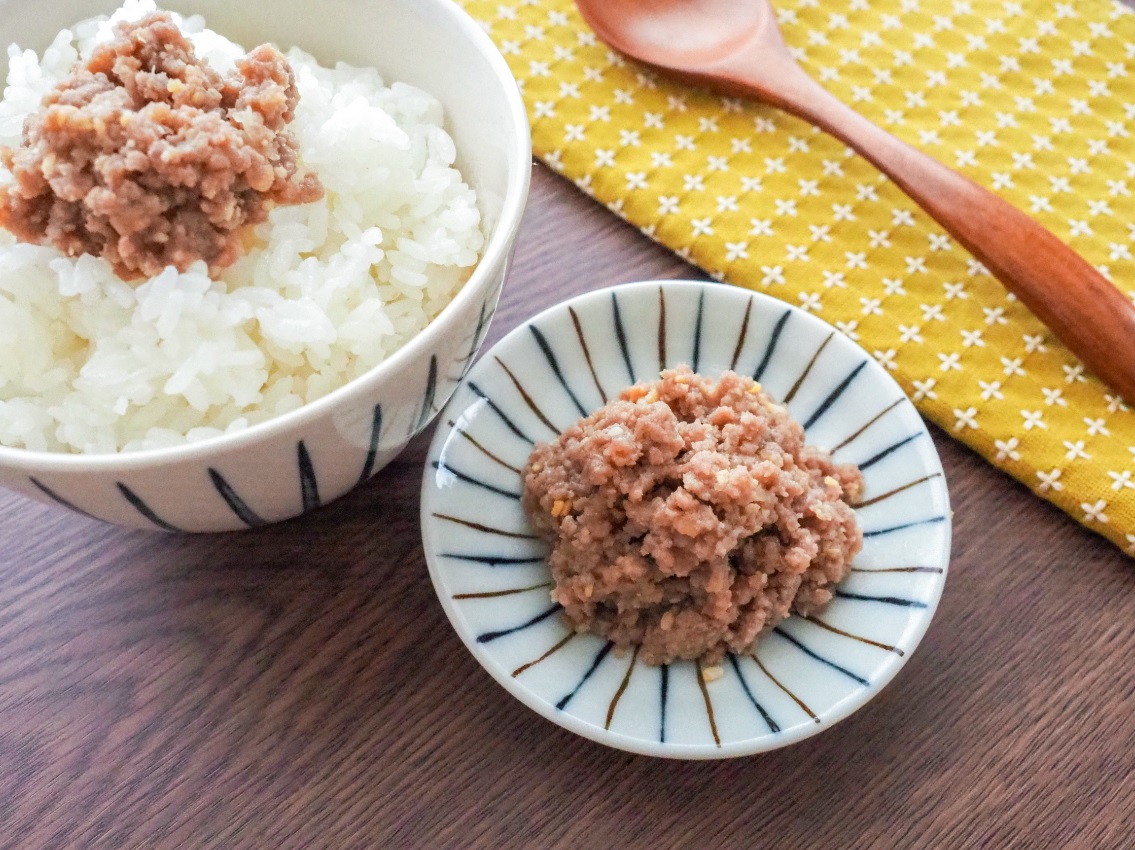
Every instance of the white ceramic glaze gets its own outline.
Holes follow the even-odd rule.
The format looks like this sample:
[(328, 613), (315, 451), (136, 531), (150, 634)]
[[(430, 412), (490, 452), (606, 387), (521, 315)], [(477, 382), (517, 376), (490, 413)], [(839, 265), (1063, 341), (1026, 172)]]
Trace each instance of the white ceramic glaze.
[[(859, 708), (892, 679), (926, 632), (945, 582), (950, 545), (950, 507), (941, 465), (923, 421), (895, 381), (856, 344), (817, 318), (774, 299), (722, 284), (649, 281), (596, 291), (551, 308), (510, 333), (475, 365), (444, 411), (425, 469), (421, 510), (425, 551), (435, 588), (452, 624), (477, 659), (512, 694), (547, 718), (585, 737), (632, 752), (681, 758), (716, 758), (749, 754), (784, 746), (824, 729)], [(635, 382), (681, 362), (712, 376), (728, 368), (756, 377), (806, 428), (809, 443), (831, 450), (836, 461), (861, 464), (867, 488), (857, 513), (866, 541), (831, 605), (814, 621), (793, 616), (761, 639), (752, 655), (725, 659), (723, 678), (706, 683), (697, 663), (683, 662), (656, 669), (610, 652), (604, 640), (587, 634), (570, 637), (550, 597), (545, 545), (535, 537), (519, 503), (520, 473), (532, 448)]]
[[(478, 349), (497, 304), (527, 196), (531, 162), (530, 136), (524, 106), (506, 63), (482, 29), (450, 0), (278, 0), (268, 5), (208, 0), (172, 0), (161, 5), (184, 14), (204, 13), (208, 26), (249, 47), (269, 40), (283, 47), (300, 46), (326, 65), (339, 61), (376, 67), (387, 81), (401, 80), (427, 89), (444, 104), (447, 128), (456, 141), (459, 168), (478, 192), (489, 236), (481, 261), (466, 286), (426, 330), (372, 371), (314, 403), (239, 433), (172, 449), (100, 456), (53, 454), (0, 448), (0, 484), (30, 496), (62, 505), (103, 520), (140, 528), (193, 531), (237, 529), (290, 518), (339, 496), (387, 464), (430, 421), (451, 394)], [(62, 27), (117, 8), (114, 0), (0, 0), (0, 42), (42, 49)], [(0, 58), (0, 73), (6, 74), (7, 58)]]

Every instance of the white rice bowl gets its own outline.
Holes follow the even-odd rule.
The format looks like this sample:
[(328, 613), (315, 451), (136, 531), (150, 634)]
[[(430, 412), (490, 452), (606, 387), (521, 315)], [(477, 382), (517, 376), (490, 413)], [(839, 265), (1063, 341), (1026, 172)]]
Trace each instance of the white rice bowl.
[[(396, 82), (387, 87), (375, 70), (341, 65), (328, 70), (294, 47), (287, 54), (301, 94), (291, 131), (299, 141), (302, 168), (315, 170), (327, 191), (321, 200), (300, 206), (278, 207), (255, 229), (256, 245), (215, 280), (202, 262), (180, 275), (173, 267), (144, 282), (124, 283), (104, 260), (90, 256), (70, 258), (55, 248), (22, 244), (0, 229), (0, 445), (39, 451), (99, 453), (167, 447), (239, 430), (309, 403), (373, 368), (427, 326), (467, 280), (484, 244), (477, 198), (454, 167), (456, 153), (437, 100), (420, 89)], [(0, 145), (19, 145), (25, 116), (38, 109), (42, 98), (122, 20), (134, 20), (156, 9), (152, 0), (128, 0), (116, 14), (62, 31), (42, 57), (10, 47), (8, 82), (0, 106)], [(245, 50), (204, 27), (202, 18), (173, 16), (201, 55), (223, 74)], [(0, 186), (12, 176), (0, 165)]]

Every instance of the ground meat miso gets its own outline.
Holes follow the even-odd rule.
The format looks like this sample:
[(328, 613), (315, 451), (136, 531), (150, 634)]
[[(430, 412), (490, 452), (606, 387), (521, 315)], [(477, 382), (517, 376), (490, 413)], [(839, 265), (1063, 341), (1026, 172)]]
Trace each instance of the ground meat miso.
[(301, 203), (319, 198), (323, 189), (314, 175), (297, 176), (297, 142), (286, 130), (299, 97), (290, 66), (274, 47), (263, 44), (238, 61), (235, 70), (225, 79), (194, 53), (193, 47), (166, 13), (157, 11), (136, 22), (118, 24), (114, 39), (97, 47), (89, 59), (46, 96), (41, 109), (26, 120), (22, 146), (0, 150), (14, 181), (0, 189), (0, 224), (22, 241), (52, 244), (69, 255), (90, 254), (105, 257), (123, 279), (154, 276), (171, 264), (183, 273), (195, 261), (204, 260), (213, 272), (232, 264), (242, 252), (243, 227), (264, 221), (272, 204)]
[(552, 594), (572, 627), (608, 638), (621, 650), (640, 645), (640, 658), (653, 665), (691, 658), (716, 663), (727, 652), (747, 652), (761, 634), (794, 611), (807, 615), (825, 606), (862, 544), (862, 535), (851, 507), (861, 496), (862, 478), (856, 467), (835, 464), (825, 452), (805, 446), (803, 428), (754, 381), (728, 371), (715, 381), (682, 368), (662, 372), (658, 382), (638, 385), (534, 450), (524, 472), (524, 505), (538, 531), (551, 542)]

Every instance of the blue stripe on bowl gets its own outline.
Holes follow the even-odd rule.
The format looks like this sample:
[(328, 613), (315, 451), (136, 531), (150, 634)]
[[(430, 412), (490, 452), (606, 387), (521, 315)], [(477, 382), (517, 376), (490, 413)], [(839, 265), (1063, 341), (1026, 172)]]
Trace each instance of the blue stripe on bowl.
[(434, 405), (436, 397), (438, 381), (438, 361), (436, 355), (431, 355), (428, 370), (426, 384), (418, 416), (407, 435), (412, 436), (423, 429), (430, 420), (435, 412)]
[(373, 473), (379, 449), (383, 425), (383, 409), (381, 404), (375, 404), (372, 414), (371, 432), (367, 451), (359, 479), (359, 483), (365, 482)]
[(55, 503), (73, 512), (93, 520), (102, 521), (100, 518), (76, 505), (69, 500), (60, 495), (37, 478), (33, 476), (29, 476), (29, 480), (34, 486)]
[(249, 506), (243, 500), (220, 472), (211, 466), (208, 470), (208, 474), (216, 490), (235, 515), (250, 528), (260, 527), (269, 524), (261, 517)]
[(302, 509), (305, 514), (321, 506), (321, 500), (319, 494), (318, 483), (315, 471), (310, 455), (302, 439), (297, 445), (297, 459), (301, 493)]
[(126, 485), (121, 482), (116, 482), (117, 488), (126, 501), (130, 504), (144, 517), (160, 530), (172, 532), (181, 532), (181, 529), (161, 518), (145, 501)]
[(495, 311), (489, 310), (489, 304), (487, 300), (482, 302), (479, 312), (478, 319), (470, 338), (469, 348), (461, 360), (460, 376), (463, 378), (471, 367), (482, 339), (482, 335), (486, 332)]

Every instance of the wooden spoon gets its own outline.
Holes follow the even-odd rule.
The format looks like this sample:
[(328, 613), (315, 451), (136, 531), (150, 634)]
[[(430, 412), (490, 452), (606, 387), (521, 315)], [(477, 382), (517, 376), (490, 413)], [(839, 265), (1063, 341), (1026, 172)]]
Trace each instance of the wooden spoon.
[(812, 123), (840, 139), (881, 170), (976, 257), (1075, 353), (1083, 363), (1129, 402), (1135, 404), (1135, 306), (1097, 270), (1037, 222), (985, 188), (883, 130), (835, 98), (799, 68), (786, 47), (768, 0), (575, 0), (584, 18), (604, 42), (626, 55), (692, 83), (763, 100)]

